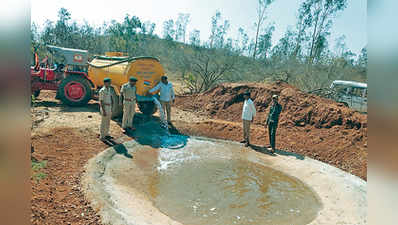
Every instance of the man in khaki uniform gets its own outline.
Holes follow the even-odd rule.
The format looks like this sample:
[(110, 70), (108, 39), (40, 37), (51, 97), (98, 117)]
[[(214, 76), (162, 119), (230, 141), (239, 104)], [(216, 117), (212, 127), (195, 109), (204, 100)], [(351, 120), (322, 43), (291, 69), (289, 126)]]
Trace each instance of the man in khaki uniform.
[(122, 130), (125, 134), (127, 129), (136, 130), (133, 126), (133, 119), (135, 114), (136, 98), (136, 83), (137, 79), (133, 77), (129, 77), (129, 83), (124, 84), (121, 89), (120, 98), (120, 104), (123, 104), (123, 113), (122, 126)]
[(112, 105), (113, 107), (111, 80), (110, 78), (105, 78), (104, 81), (104, 85), (100, 90), (99, 92), (100, 110), (102, 116), (101, 120), (100, 131), (100, 138), (103, 142), (104, 140), (112, 138), (109, 134), (109, 130), (110, 122), (112, 115)]

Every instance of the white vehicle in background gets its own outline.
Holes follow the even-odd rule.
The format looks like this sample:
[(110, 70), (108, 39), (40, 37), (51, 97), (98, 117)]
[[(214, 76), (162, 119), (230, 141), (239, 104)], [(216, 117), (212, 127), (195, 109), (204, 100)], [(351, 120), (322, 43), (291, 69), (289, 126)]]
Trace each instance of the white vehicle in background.
[(330, 89), (332, 90), (332, 99), (358, 111), (367, 113), (367, 96), (368, 92), (366, 83), (352, 81), (336, 80), (331, 83)]

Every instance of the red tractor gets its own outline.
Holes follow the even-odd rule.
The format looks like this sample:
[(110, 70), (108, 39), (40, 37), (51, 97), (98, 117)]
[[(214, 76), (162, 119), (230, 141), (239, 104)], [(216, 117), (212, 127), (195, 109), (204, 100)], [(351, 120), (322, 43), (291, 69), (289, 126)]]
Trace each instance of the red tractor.
[(65, 48), (48, 45), (47, 48), (52, 56), (52, 63), (46, 56), (40, 63), (36, 51), (35, 54), (35, 65), (31, 67), (31, 86), (32, 94), (36, 97), (39, 95), (41, 90), (52, 90), (57, 91), (57, 98), (67, 105), (72, 106), (81, 106), (86, 104), (92, 98), (94, 85), (88, 76), (87, 73), (88, 51), (75, 49)]

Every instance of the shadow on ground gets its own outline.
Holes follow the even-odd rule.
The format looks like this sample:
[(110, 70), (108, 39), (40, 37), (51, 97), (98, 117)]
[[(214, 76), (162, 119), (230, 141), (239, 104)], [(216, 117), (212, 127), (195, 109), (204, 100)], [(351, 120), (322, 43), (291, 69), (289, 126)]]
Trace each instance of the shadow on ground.
[(305, 156), (292, 152), (285, 151), (276, 149), (274, 154), (272, 152), (268, 150), (268, 148), (263, 146), (251, 145), (250, 147), (254, 150), (258, 152), (259, 152), (273, 156), (279, 155), (288, 156), (292, 156), (299, 160), (304, 160), (305, 158)]
[(114, 150), (115, 150), (117, 154), (119, 154), (123, 155), (128, 158), (133, 158), (133, 156), (132, 155), (128, 153), (128, 151), (124, 145), (123, 144), (119, 144), (115, 146), (114, 145)]
[(122, 143), (120, 140), (116, 140), (112, 138), (108, 139), (103, 141), (103, 142), (114, 149), (117, 154), (123, 155), (128, 158), (132, 158), (134, 157), (130, 154), (129, 154), (127, 149)]

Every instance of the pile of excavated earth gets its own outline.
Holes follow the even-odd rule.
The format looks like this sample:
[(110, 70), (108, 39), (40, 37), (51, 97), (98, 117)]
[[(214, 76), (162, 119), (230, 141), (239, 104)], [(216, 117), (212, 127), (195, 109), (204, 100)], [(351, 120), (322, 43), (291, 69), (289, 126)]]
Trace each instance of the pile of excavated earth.
[[(268, 133), (264, 126), (271, 102), (271, 96), (275, 94), (280, 96), (279, 101), (283, 108), (280, 119), (277, 135), (277, 147), (284, 150), (291, 151), (311, 157), (333, 165), (362, 178), (366, 180), (367, 160), (367, 115), (359, 113), (332, 100), (306, 93), (282, 81), (270, 84), (236, 83), (227, 83), (221, 84), (202, 94), (181, 96), (177, 98), (176, 106), (180, 109), (188, 110), (211, 118), (215, 121), (209, 121), (202, 125), (208, 127), (204, 135), (235, 140), (242, 139), (238, 124), (241, 120), (241, 112), (243, 104), (243, 93), (250, 90), (257, 112), (252, 130), (252, 142), (259, 145), (269, 144), (267, 137)], [(231, 123), (217, 124), (217, 120), (230, 121)]]

